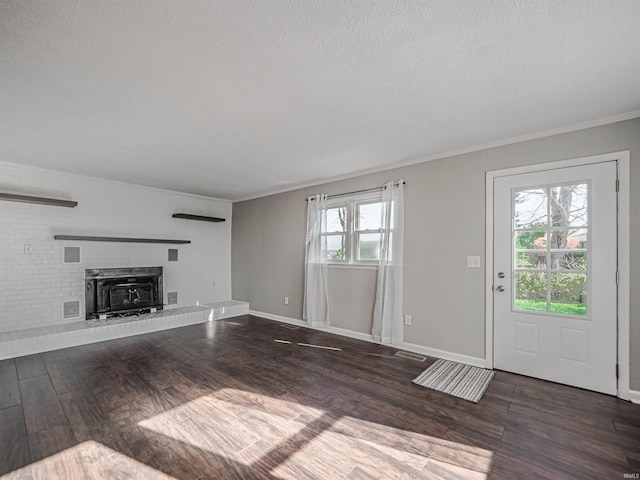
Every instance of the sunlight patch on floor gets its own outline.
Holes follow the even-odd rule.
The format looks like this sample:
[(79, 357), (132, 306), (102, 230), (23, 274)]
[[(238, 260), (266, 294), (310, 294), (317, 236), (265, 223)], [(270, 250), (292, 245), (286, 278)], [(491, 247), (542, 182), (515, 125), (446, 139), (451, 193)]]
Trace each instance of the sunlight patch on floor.
[(86, 441), (12, 472), (1, 478), (8, 479), (34, 478), (61, 479), (102, 478), (142, 478), (150, 480), (160, 480), (173, 479), (174, 477), (168, 475), (94, 441)]
[(336, 421), (270, 472), (279, 478), (296, 478), (301, 467), (319, 476), (324, 475), (328, 478), (343, 478), (354, 469), (367, 474), (373, 478), (396, 478), (406, 476), (410, 478), (421, 473), (430, 476), (455, 479), (484, 480), (489, 476), (493, 462), (493, 455), (491, 451), (367, 421), (346, 415)]
[(277, 478), (297, 478), (310, 475), (320, 478), (344, 478), (356, 469), (378, 478), (393, 478), (404, 475), (410, 476), (429, 472), (443, 475), (447, 478), (486, 479), (492, 467), (493, 455), (491, 451), (388, 426), (350, 416), (336, 417), (321, 410), (283, 399), (235, 389), (223, 389), (210, 395), (204, 396), (171, 410), (139, 422), (138, 425), (162, 435), (212, 453), (227, 460), (268, 471)]
[(324, 411), (260, 394), (226, 388), (210, 395), (204, 396), (163, 413), (139, 422), (139, 426), (179, 441), (187, 443), (233, 461), (249, 465), (263, 454), (262, 445), (268, 450), (271, 445), (296, 435), (307, 424), (296, 420), (302, 413), (310, 422), (323, 415)]

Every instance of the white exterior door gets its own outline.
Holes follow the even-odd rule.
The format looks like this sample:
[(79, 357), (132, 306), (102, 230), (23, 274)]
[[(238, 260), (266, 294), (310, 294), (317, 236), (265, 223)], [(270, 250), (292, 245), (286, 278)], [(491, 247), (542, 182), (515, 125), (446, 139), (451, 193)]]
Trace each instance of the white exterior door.
[(493, 281), (494, 321), (494, 368), (614, 395), (617, 389), (616, 368), (617, 346), (617, 220), (616, 165), (615, 161), (494, 178), (494, 250)]

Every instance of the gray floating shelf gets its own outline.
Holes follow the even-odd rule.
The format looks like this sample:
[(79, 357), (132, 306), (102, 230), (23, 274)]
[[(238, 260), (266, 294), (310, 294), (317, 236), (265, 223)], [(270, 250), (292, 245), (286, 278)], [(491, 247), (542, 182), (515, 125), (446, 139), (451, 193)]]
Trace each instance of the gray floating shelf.
[(16, 202), (38, 204), (42, 204), (46, 205), (55, 206), (67, 207), (72, 208), (77, 206), (78, 202), (67, 200), (58, 199), (28, 195), (5, 193), (0, 192), (0, 200), (11, 201)]
[(177, 218), (193, 220), (202, 221), (213, 222), (217, 223), (220, 222), (224, 222), (226, 219), (218, 217), (213, 217), (197, 215), (182, 213), (177, 213), (172, 215), (173, 218)]
[(89, 236), (65, 235), (54, 235), (54, 240), (83, 241), (111, 242), (132, 243), (150, 243), (173, 244), (191, 244), (190, 240), (155, 239), (141, 238), (115, 237)]

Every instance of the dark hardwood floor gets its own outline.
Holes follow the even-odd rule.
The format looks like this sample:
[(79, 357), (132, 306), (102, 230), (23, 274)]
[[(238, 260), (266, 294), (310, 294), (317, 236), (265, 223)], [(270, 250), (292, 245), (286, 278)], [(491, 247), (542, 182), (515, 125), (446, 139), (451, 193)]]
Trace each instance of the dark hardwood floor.
[(640, 407), (608, 396), (498, 371), (482, 400), (477, 405), (411, 384), (411, 380), (434, 360), (419, 362), (395, 356), (396, 349), (302, 328), (292, 329), (276, 322), (247, 316), (8, 360), (0, 361), (0, 472), (8, 478), (43, 479), (85, 478), (276, 479), (486, 479), (559, 478), (612, 479), (636, 478), (640, 468)]

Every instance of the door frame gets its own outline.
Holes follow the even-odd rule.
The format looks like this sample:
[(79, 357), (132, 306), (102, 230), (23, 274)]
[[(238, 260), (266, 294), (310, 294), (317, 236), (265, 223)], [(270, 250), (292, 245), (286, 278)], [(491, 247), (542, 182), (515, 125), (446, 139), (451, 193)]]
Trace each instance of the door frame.
[(490, 171), (486, 171), (485, 206), (486, 223), (485, 232), (485, 274), (485, 367), (492, 370), (494, 362), (493, 354), (494, 334), (493, 283), (494, 277), (493, 269), (494, 257), (493, 231), (494, 225), (494, 180), (499, 177), (593, 164), (612, 161), (616, 162), (619, 183), (617, 217), (618, 230), (617, 235), (617, 250), (619, 282), (617, 292), (617, 362), (618, 366), (617, 397), (626, 400), (630, 399), (629, 377), (630, 361), (630, 198), (630, 150), (622, 151), (558, 161)]

